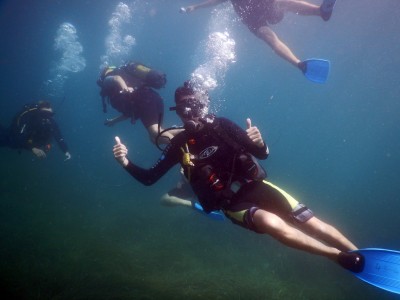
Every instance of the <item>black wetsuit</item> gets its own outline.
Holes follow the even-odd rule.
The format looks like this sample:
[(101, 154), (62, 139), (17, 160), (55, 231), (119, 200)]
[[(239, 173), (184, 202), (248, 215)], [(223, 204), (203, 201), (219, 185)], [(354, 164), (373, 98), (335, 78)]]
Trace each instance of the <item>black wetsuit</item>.
[(33, 148), (40, 148), (43, 150), (49, 150), (49, 146), (53, 138), (64, 153), (68, 152), (68, 147), (61, 133), (58, 125), (49, 113), (41, 111), (38, 107), (27, 107), (22, 112), (17, 114), (14, 118), (11, 125), (8, 129), (3, 129), (1, 134), (0, 146), (4, 146), (19, 149), (26, 149), (30, 150)]
[[(185, 174), (205, 212), (222, 209), (227, 217), (234, 223), (256, 232), (258, 231), (253, 222), (254, 213), (259, 209), (269, 211), (278, 215), (289, 222), (306, 222), (314, 215), (307, 207), (301, 204), (286, 192), (264, 179), (265, 174), (258, 164), (256, 173), (248, 174), (249, 168), (254, 160), (245, 159), (243, 164), (239, 158), (244, 154), (251, 154), (260, 159), (264, 159), (268, 156), (265, 145), (261, 147), (256, 146), (249, 138), (244, 130), (226, 118), (215, 118), (214, 122), (207, 122), (201, 130), (196, 132), (184, 131), (173, 138), (170, 145), (166, 148), (157, 163), (151, 169), (144, 169), (129, 161), (126, 170), (136, 179), (147, 186), (154, 183), (166, 173), (173, 166), (180, 163), (185, 170)], [(189, 167), (182, 162), (183, 154), (187, 149), (191, 155), (194, 166)]]
[[(235, 154), (233, 149), (214, 133), (211, 133), (216, 122), (218, 122), (218, 126), (240, 145), (242, 146), (244, 151), (248, 152), (261, 159), (267, 159), (266, 146), (261, 148), (254, 145), (247, 135), (245, 131), (229, 120), (224, 118), (216, 118), (212, 124), (205, 124), (202, 130), (195, 132), (190, 132), (186, 130), (182, 132), (172, 139), (171, 144), (166, 147), (161, 157), (153, 167), (147, 170), (139, 167), (130, 162), (126, 168), (130, 174), (143, 184), (147, 185), (151, 185), (164, 175), (170, 168), (177, 164), (182, 162), (182, 158), (183, 152), (181, 148), (188, 142), (189, 153), (196, 157), (193, 161), (195, 165), (191, 170), (192, 174), (195, 173), (196, 169), (205, 165), (209, 164), (220, 172), (232, 169), (232, 160)], [(188, 168), (182, 165), (185, 171), (185, 176), (188, 177)], [(224, 176), (222, 173), (218, 176)]]

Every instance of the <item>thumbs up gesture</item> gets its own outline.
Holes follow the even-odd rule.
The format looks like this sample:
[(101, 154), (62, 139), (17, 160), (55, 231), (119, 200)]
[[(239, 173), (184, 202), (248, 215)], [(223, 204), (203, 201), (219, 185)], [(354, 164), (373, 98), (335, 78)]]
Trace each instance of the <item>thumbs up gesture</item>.
[(251, 119), (249, 118), (246, 119), (247, 126), (246, 133), (253, 143), (259, 147), (264, 147), (264, 143), (260, 132), (258, 128), (256, 126), (252, 126)]
[(129, 162), (127, 158), (126, 157), (128, 153), (128, 150), (125, 145), (121, 143), (120, 139), (117, 135), (115, 138), (115, 141), (116, 143), (113, 148), (113, 153), (116, 160), (124, 167), (126, 167), (127, 166)]

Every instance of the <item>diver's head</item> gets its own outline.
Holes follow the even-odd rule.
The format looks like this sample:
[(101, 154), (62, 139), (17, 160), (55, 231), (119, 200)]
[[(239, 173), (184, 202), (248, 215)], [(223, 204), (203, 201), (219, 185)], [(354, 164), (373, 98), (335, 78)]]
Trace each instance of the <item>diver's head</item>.
[(38, 108), (42, 114), (48, 116), (52, 116), (54, 113), (52, 108), (50, 102), (46, 101), (39, 101), (37, 105)]
[(100, 75), (96, 82), (101, 88), (103, 86), (103, 82), (106, 76), (109, 75), (111, 75), (109, 74), (117, 68), (114, 66), (104, 66), (100, 72)]
[(177, 88), (175, 92), (175, 100), (176, 106), (169, 109), (172, 110), (176, 110), (176, 112), (181, 119), (186, 120), (194, 119), (199, 118), (203, 118), (207, 114), (208, 110), (208, 104), (209, 100), (206, 92), (199, 91), (192, 87), (189, 81), (186, 81), (183, 86)]
[(103, 67), (100, 73), (100, 77), (103, 78), (104, 78), (108, 75), (117, 68), (115, 67), (117, 66), (108, 66), (108, 65)]

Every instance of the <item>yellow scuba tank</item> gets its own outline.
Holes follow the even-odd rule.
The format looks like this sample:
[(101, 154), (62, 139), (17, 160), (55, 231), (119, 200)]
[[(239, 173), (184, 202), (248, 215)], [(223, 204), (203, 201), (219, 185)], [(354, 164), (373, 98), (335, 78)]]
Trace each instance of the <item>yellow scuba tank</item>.
[(142, 80), (145, 85), (158, 89), (159, 89), (165, 86), (166, 82), (166, 74), (162, 73), (162, 72), (152, 69), (140, 63), (136, 62), (129, 62), (122, 68), (125, 69), (127, 73), (133, 76)]

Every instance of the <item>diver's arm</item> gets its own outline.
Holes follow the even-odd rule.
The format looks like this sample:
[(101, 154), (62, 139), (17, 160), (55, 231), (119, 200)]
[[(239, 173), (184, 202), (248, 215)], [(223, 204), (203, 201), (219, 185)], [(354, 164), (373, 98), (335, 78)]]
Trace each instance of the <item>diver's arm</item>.
[(107, 76), (104, 80), (103, 84), (105, 89), (111, 89), (116, 90), (121, 93), (129, 93), (133, 92), (134, 89), (133, 88), (128, 86), (123, 78), (119, 75), (110, 75), (112, 76)]
[(54, 121), (56, 120), (51, 119), (51, 128), (53, 135), (54, 140), (56, 141), (58, 145), (62, 152), (66, 155), (67, 159), (70, 159), (71, 157), (70, 152), (69, 154), (68, 146), (63, 137), (60, 130), (58, 124)]
[(200, 8), (204, 8), (216, 5), (221, 3), (224, 2), (229, 1), (227, 0), (208, 0), (198, 4), (194, 4), (183, 8), (183, 12), (188, 13), (192, 12)]
[(168, 145), (164, 151), (160, 158), (153, 167), (149, 169), (145, 169), (138, 166), (131, 161), (127, 158), (128, 150), (125, 145), (120, 142), (118, 137), (116, 137), (116, 144), (113, 149), (114, 156), (120, 164), (124, 167), (127, 172), (137, 180), (143, 184), (148, 186), (153, 184), (157, 181), (170, 169), (179, 162), (181, 153), (180, 148), (174, 145)]
[(129, 118), (130, 117), (123, 115), (125, 114), (121, 114), (121, 115), (111, 119), (106, 119), (104, 123), (104, 125), (105, 125), (109, 127), (110, 127)]
[(144, 169), (136, 165), (129, 160), (128, 161), (128, 165), (124, 167), (126, 171), (138, 181), (142, 183), (144, 185), (149, 186), (153, 184), (159, 180), (175, 163), (168, 165), (164, 164), (163, 163), (164, 167), (159, 166), (155, 167), (153, 167), (150, 169)]

